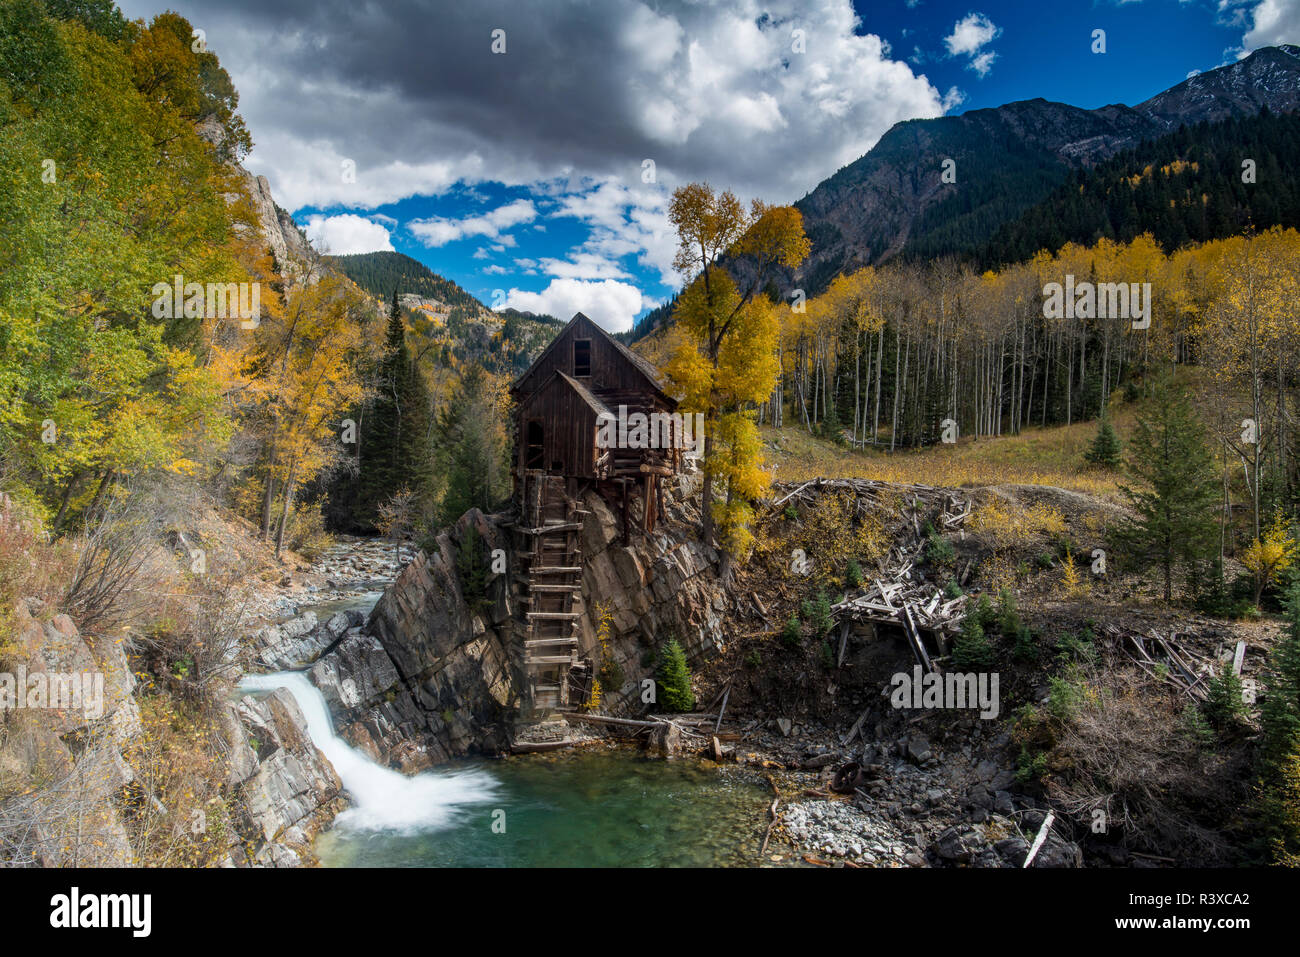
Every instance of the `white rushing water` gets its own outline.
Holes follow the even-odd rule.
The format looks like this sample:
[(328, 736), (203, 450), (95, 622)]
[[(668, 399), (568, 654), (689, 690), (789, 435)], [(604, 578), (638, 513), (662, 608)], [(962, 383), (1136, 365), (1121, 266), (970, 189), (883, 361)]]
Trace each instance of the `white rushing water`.
[(410, 777), (377, 764), (336, 735), (324, 698), (302, 672), (282, 672), (266, 675), (248, 675), (239, 683), (242, 691), (270, 691), (283, 687), (292, 694), (306, 718), (308, 732), (314, 744), (330, 761), (352, 799), (352, 806), (336, 818), (335, 825), (355, 830), (413, 832), (445, 828), (457, 822), (466, 807), (491, 801), (499, 794), (498, 782), (485, 770), (429, 771)]

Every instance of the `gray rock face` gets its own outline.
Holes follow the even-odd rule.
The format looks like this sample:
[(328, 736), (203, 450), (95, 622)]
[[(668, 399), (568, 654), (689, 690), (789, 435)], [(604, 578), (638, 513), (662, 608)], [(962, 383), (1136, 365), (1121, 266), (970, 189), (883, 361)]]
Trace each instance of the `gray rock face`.
[(358, 628), (364, 623), (364, 616), (358, 611), (337, 612), (324, 622), (319, 622), (316, 613), (309, 611), (287, 621), (261, 629), (254, 637), (259, 662), (269, 670), (289, 670), (310, 664), (351, 629)]
[[(332, 765), (313, 745), (307, 732), (305, 719), (292, 695), (284, 689), (278, 689), (260, 701), (248, 696), (239, 701), (237, 711), (247, 735), (256, 741), (259, 760), (256, 769), (238, 787), (245, 828), (266, 842), (274, 841), (290, 828), (296, 826), (308, 839), (342, 807), (342, 785)], [(247, 758), (239, 758), (245, 766)]]
[[(309, 675), (325, 696), (341, 735), (376, 760), (410, 772), (473, 752), (495, 752), (504, 748), (523, 695), (521, 606), (507, 574), (489, 574), (484, 595), (466, 597), (457, 561), (459, 547), (471, 526), (477, 531), (485, 556), (500, 548), (507, 553), (507, 568), (517, 567), (503, 518), (472, 510), (437, 536), (432, 554), (418, 553), (377, 603), (362, 634), (347, 636), (314, 664)], [(636, 536), (624, 547), (620, 522), (603, 499), (593, 493), (584, 498), (582, 616), (578, 623), (579, 653), (598, 665), (605, 653), (596, 637), (602, 608), (611, 616), (608, 659), (624, 673), (622, 688), (604, 688), (603, 708), (612, 715), (641, 709), (639, 681), (652, 675), (654, 664), (644, 653), (674, 633), (690, 660), (699, 660), (723, 644), (722, 617), (726, 598), (717, 578), (718, 553), (696, 541), (695, 528), (667, 522), (651, 536)]]
[(16, 793), (0, 805), (0, 819), (33, 822), (18, 835), (3, 835), (7, 855), (13, 860), (48, 866), (130, 866), (136, 861), (116, 801), (119, 789), (136, 777), (120, 751), (141, 734), (139, 711), (132, 693), (136, 683), (120, 645), (110, 639), (82, 636), (68, 615), (58, 615), (44, 623), (33, 617), (25, 601), (15, 608), (14, 669), (23, 668), (28, 689), (40, 684), (52, 695), (72, 692), (74, 686), (55, 676), (75, 676), (77, 694), (57, 703), (49, 696), (35, 706), (25, 697), (22, 721), (12, 722), (0, 747), (0, 770), (6, 784), (19, 783)]

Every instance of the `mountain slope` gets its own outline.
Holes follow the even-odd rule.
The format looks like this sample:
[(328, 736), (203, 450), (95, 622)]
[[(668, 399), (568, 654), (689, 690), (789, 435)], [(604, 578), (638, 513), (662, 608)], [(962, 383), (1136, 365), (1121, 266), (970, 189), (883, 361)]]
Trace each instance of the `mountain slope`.
[[(1113, 104), (1092, 111), (1036, 98), (950, 117), (902, 122), (889, 130), (869, 153), (824, 181), (795, 205), (802, 211), (814, 251), (793, 278), (811, 294), (820, 291), (839, 272), (899, 255), (934, 256), (986, 242), (1001, 225), (1048, 196), (1075, 169), (1090, 167), (1120, 152), (1185, 125), (1255, 114), (1264, 106), (1278, 114), (1300, 106), (1300, 47), (1284, 46), (1259, 50), (1237, 63), (1196, 76), (1134, 107)], [(945, 159), (955, 160), (956, 183), (942, 183), (941, 174)]]
[(402, 294), (412, 294), (424, 299), (434, 300), (448, 307), (459, 307), (475, 314), (488, 308), (454, 282), (436, 274), (418, 260), (397, 252), (371, 252), (327, 257), (328, 261), (337, 267), (362, 288), (386, 302), (391, 296), (395, 288)]
[[(1041, 249), (1054, 253), (1068, 241), (1090, 246), (1103, 237), (1125, 243), (1148, 231), (1167, 253), (1188, 243), (1224, 238), (1251, 227), (1300, 226), (1300, 114), (1277, 115), (1267, 111), (1257, 116), (1196, 124), (1122, 152), (1093, 168), (1075, 170), (1048, 197), (999, 227), (987, 244), (971, 253), (981, 266), (994, 267), (1028, 259)], [(1255, 163), (1253, 182), (1243, 182), (1243, 157)]]

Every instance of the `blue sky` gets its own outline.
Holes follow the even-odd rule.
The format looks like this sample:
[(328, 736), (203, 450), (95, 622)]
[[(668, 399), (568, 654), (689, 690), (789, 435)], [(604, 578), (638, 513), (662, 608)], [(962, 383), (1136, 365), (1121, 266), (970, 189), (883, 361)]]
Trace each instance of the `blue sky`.
[[(771, 202), (790, 202), (863, 153), (895, 122), (1041, 97), (1085, 107), (1137, 102), (1260, 46), (1300, 40), (1300, 0), (1058, 0), (1054, 2), (913, 0), (734, 0), (709, 5), (682, 0), (549, 0), (539, 4), (506, 0), (391, 0), (370, 4), (334, 0), (171, 0), (205, 36), (235, 80), (256, 145), (247, 162), (322, 249), (338, 253), (392, 248), (420, 260), (486, 302), (566, 317), (580, 309), (612, 330), (624, 329), (678, 288), (666, 203), (676, 185), (698, 180)], [(122, 8), (132, 17), (157, 13), (156, 0), (125, 0)], [(1106, 53), (1091, 52), (1096, 29), (1105, 30)]]

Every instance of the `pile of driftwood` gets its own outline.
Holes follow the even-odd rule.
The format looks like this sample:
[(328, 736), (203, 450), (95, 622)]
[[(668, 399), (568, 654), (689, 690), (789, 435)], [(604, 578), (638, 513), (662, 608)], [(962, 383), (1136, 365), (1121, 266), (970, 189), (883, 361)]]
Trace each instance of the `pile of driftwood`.
[[(972, 513), (973, 502), (959, 491), (926, 485), (891, 483), (859, 478), (843, 478), (774, 485), (774, 497), (765, 514), (770, 519), (793, 503), (815, 507), (822, 495), (848, 492), (860, 517), (875, 514), (889, 531), (893, 542), (886, 554), (877, 557), (877, 574), (865, 589), (833, 606), (831, 611), (840, 625), (838, 663), (842, 663), (852, 624), (866, 622), (896, 626), (906, 635), (916, 660), (928, 671), (933, 670), (933, 657), (946, 651), (949, 636), (959, 630), (967, 601), (965, 596), (948, 599), (936, 587), (915, 581), (913, 571), (922, 560), (929, 541), (926, 525), (941, 534), (960, 531)], [(972, 567), (968, 562), (957, 576), (958, 583), (964, 585)]]
[(715, 760), (721, 761), (723, 756), (722, 742), (735, 741), (741, 737), (737, 732), (722, 732), (721, 714), (681, 714), (671, 716), (650, 715), (643, 719), (624, 718), (583, 712), (567, 711), (561, 712), (566, 721), (586, 723), (605, 726), (610, 734), (630, 738), (648, 734), (653, 744), (665, 755), (679, 753), (685, 745), (703, 746)]
[[(898, 626), (907, 637), (916, 660), (927, 672), (933, 670), (932, 651), (941, 654), (946, 651), (949, 637), (957, 632), (965, 615), (967, 596), (948, 598), (932, 586), (922, 586), (905, 577), (890, 582), (875, 581), (860, 595), (847, 598), (831, 607), (832, 614), (840, 624), (841, 649), (854, 622), (865, 622)], [(927, 632), (930, 639), (928, 648), (925, 639)]]
[[(1223, 667), (1215, 658), (1195, 650), (1175, 632), (1166, 637), (1153, 630), (1140, 634), (1113, 624), (1100, 627), (1100, 633), (1152, 678), (1169, 683), (1199, 702), (1207, 697), (1209, 683)], [(1246, 651), (1245, 642), (1237, 642), (1230, 669), (1240, 677)]]

